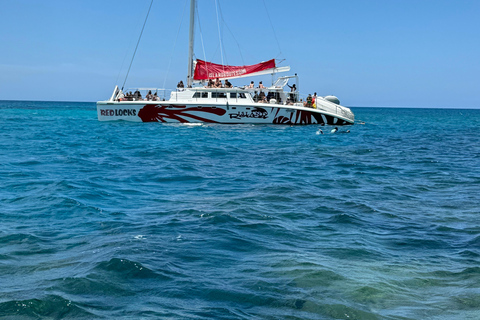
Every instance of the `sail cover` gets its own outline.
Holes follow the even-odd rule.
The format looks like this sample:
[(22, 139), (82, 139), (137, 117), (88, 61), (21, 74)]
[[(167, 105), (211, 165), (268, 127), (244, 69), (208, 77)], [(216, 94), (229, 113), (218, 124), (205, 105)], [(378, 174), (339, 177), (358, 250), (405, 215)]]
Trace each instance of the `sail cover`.
[(245, 66), (234, 66), (222, 65), (204, 61), (197, 59), (195, 69), (194, 76), (194, 80), (206, 80), (219, 78), (220, 79), (232, 78), (236, 78), (255, 74), (267, 70), (272, 69), (272, 71), (276, 68), (275, 63), (275, 59), (270, 60), (253, 65)]

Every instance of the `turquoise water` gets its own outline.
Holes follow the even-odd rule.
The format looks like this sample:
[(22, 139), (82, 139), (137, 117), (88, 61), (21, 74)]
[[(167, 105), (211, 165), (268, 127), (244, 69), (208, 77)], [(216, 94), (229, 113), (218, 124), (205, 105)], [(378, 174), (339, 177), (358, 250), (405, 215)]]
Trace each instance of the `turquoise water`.
[(156, 123), (97, 122), (94, 103), (28, 102), (2, 101), (0, 107), (0, 319), (430, 319), (480, 319), (480, 110), (351, 108), (360, 122), (331, 135), (331, 128), (316, 126), (228, 125), (168, 125)]

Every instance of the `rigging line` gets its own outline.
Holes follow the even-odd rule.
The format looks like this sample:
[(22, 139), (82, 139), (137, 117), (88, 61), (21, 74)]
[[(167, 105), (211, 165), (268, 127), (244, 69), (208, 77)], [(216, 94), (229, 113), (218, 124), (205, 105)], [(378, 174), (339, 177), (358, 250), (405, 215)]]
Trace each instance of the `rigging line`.
[[(115, 84), (117, 84), (120, 77), (120, 75), (124, 65), (128, 52), (129, 51), (126, 51), (120, 67), (117, 77), (115, 81)], [(123, 86), (122, 89), (123, 91)]]
[(167, 69), (163, 85), (164, 90), (165, 88), (166, 82), (168, 77), (171, 65), (171, 64), (175, 50), (178, 38), (185, 15), (186, 8), (188, 3), (188, 0), (186, 0), (185, 3), (183, 11), (181, 20), (174, 44)]
[(124, 82), (122, 86), (122, 92), (127, 79), (136, 54), (137, 49), (141, 39), (149, 14), (153, 3), (153, 0), (151, 0), (151, 1), (146, 17), (140, 34), (131, 62), (126, 75)]
[[(127, 60), (128, 51), (130, 50), (126, 49), (125, 52), (120, 68), (117, 76), (115, 81), (115, 85), (117, 84), (124, 66), (125, 62), (126, 58)], [(132, 29), (128, 38), (129, 39), (131, 39), (127, 42), (129, 42), (128, 48), (132, 47), (134, 42), (133, 33), (133, 29)], [(137, 21), (136, 26), (141, 20), (141, 16), (139, 15), (140, 16), (136, 17), (135, 21)]]
[(217, 24), (219, 36), (220, 45), (221, 57), (222, 63), (222, 67), (224, 64), (224, 59), (223, 55), (222, 44), (220, 28), (219, 18), (218, 13), (218, 9), (217, 0), (215, 0), (216, 11), (217, 19)]
[(278, 40), (276, 33), (271, 20), (267, 7), (265, 3), (265, 0), (262, 0), (267, 14), (268, 19), (270, 23), (270, 25), (273, 31), (275, 39), (277, 43), (277, 45), (279, 49), (280, 53), (279, 55), (283, 53), (282, 52), (279, 41)]
[[(203, 38), (203, 33), (201, 27), (200, 19), (200, 15), (198, 9), (198, 2), (196, 2), (196, 6), (197, 18), (199, 28), (200, 36), (202, 47), (204, 57), (204, 61), (207, 62), (206, 54), (205, 49)], [(206, 70), (208, 75), (208, 64), (205, 64)]]
[[(220, 15), (219, 24), (221, 21), (221, 36), (223, 40), (224, 28), (224, 27), (226, 24), (223, 18), (223, 13), (221, 8), (220, 1), (218, 3), (219, 17)], [(228, 63), (227, 52), (225, 49), (224, 42), (221, 42), (221, 46), (222, 45), (225, 62), (227, 65)]]
[(223, 18), (223, 14), (221, 11), (222, 17), (223, 24), (224, 24), (237, 45), (242, 61), (242, 64), (245, 65), (245, 63), (241, 49), (239, 42), (238, 42), (233, 33), (228, 26)]
[[(117, 84), (123, 69), (126, 60), (129, 53), (129, 50), (127, 49), (126, 48), (125, 53), (116, 79), (115, 84)], [(132, 48), (134, 43), (134, 32), (133, 28), (130, 28), (130, 35), (128, 36), (128, 40), (129, 39), (127, 48)], [(138, 15), (135, 20), (136, 21), (135, 25), (139, 25), (141, 22), (143, 15), (143, 13), (139, 12), (138, 11)]]
[(216, 58), (216, 55), (218, 52), (220, 46), (219, 45), (218, 43), (217, 46), (212, 56), (212, 60), (213, 62)]

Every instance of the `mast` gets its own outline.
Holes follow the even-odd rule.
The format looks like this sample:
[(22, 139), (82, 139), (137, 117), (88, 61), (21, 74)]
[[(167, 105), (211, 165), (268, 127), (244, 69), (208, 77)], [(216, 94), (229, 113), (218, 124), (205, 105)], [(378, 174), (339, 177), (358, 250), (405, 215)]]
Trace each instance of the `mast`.
[(193, 83), (193, 59), (194, 43), (194, 39), (195, 7), (195, 0), (191, 0), (190, 7), (190, 19), (189, 40), (189, 49), (188, 66), (188, 70), (187, 87), (192, 87)]

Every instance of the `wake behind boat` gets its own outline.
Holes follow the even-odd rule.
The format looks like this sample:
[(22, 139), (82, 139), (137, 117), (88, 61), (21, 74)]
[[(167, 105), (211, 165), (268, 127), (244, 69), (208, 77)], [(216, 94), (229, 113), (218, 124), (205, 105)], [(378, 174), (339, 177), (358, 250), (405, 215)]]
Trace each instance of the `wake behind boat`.
[[(301, 96), (298, 90), (298, 75), (280, 77), (269, 87), (263, 86), (261, 81), (257, 87), (252, 80), (249, 85), (233, 87), (227, 79), (240, 78), (270, 74), (274, 77), (277, 73), (290, 71), (290, 67), (277, 67), (274, 59), (248, 66), (226, 66), (193, 59), (195, 0), (191, 0), (190, 14), (189, 51), (187, 89), (180, 85), (176, 89), (169, 92), (154, 88), (139, 88), (123, 91), (116, 86), (109, 100), (97, 102), (97, 114), (100, 121), (122, 120), (140, 122), (211, 123), (240, 124), (287, 124), (304, 125), (308, 124), (349, 125), (354, 124), (354, 116), (350, 109), (341, 105), (335, 96)], [(291, 79), (295, 79), (295, 84), (289, 85)]]

